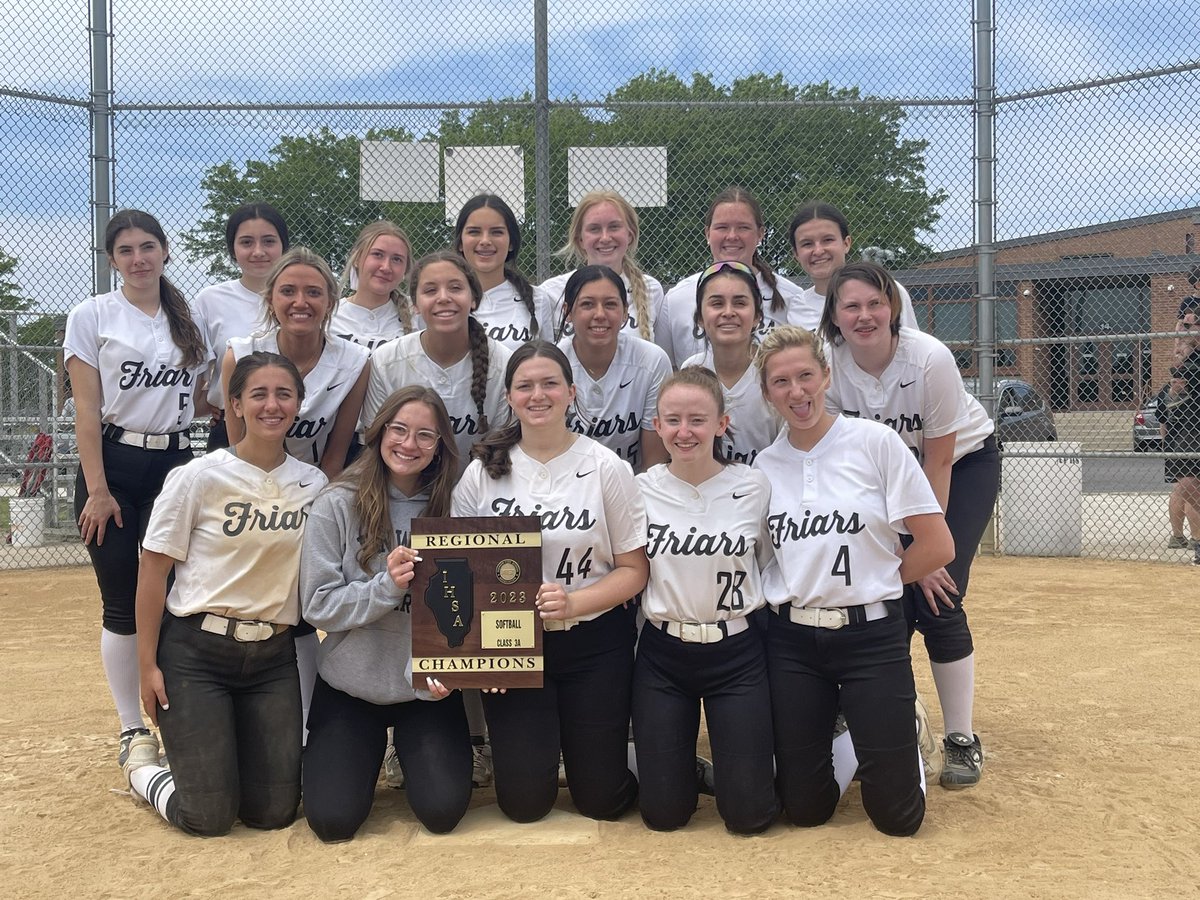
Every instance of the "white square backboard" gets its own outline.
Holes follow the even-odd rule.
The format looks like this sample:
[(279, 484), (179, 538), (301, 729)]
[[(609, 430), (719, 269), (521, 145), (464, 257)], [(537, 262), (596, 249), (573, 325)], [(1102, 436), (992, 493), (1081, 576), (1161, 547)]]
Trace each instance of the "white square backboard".
[(369, 201), (422, 202), (437, 203), (440, 198), (439, 146), (435, 143), (408, 143), (389, 141), (363, 141), (360, 145), (360, 199)]
[(589, 191), (606, 190), (618, 193), (634, 207), (661, 207), (667, 205), (667, 147), (568, 147), (568, 204), (574, 208)]
[(519, 146), (466, 146), (468, 147), (446, 147), (444, 160), (445, 172), (445, 213), (447, 222), (453, 223), (463, 205), (476, 194), (486, 193), (498, 195), (510, 206), (519, 221), (523, 222), (525, 217), (525, 177), (523, 152)]

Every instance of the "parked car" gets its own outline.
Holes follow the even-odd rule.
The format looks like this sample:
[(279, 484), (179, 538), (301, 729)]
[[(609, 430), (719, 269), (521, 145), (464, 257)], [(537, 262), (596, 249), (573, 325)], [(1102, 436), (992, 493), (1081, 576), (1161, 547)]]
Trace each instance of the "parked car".
[(1157, 452), (1163, 450), (1163, 443), (1157, 414), (1162, 391), (1149, 395), (1144, 399), (1139, 409), (1135, 412), (1132, 431), (1133, 435), (1133, 448), (1135, 452)]
[[(997, 438), (1002, 442), (1017, 441), (1054, 441), (1059, 438), (1052, 413), (1044, 399), (1034, 387), (1022, 379), (1004, 377), (995, 379), (995, 390), (997, 398), (995, 417)], [(978, 396), (978, 378), (964, 378), (964, 387), (974, 396)]]

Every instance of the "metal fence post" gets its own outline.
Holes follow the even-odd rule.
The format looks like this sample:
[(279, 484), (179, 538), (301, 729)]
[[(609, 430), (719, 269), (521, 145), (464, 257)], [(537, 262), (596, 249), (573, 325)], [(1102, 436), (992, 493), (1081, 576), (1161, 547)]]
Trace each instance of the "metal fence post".
[(547, 0), (535, 0), (534, 8), (535, 80), (535, 112), (534, 181), (536, 232), (535, 241), (536, 281), (540, 283), (549, 276), (550, 249), (549, 245), (550, 225), (550, 147), (548, 81), (548, 23)]
[(111, 11), (108, 0), (90, 0), (90, 45), (91, 81), (90, 104), (91, 170), (91, 205), (93, 256), (93, 292), (99, 294), (112, 290), (112, 275), (104, 245), (104, 234), (113, 210), (113, 188), (114, 180), (112, 146), (113, 127), (112, 44)]
[(995, 161), (994, 0), (976, 0), (974, 19), (974, 55), (975, 197), (974, 201), (977, 272), (977, 351), (980, 399), (988, 413), (995, 419), (994, 365), (995, 361), (995, 186), (994, 165)]

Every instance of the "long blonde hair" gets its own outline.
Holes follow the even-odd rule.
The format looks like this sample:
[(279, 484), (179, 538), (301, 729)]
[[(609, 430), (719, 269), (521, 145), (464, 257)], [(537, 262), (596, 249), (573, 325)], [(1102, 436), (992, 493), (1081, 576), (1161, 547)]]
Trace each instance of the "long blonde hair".
[(568, 243), (556, 254), (582, 265), (588, 265), (587, 257), (582, 245), (583, 218), (592, 209), (604, 203), (611, 203), (618, 211), (631, 235), (628, 247), (622, 261), (621, 272), (629, 281), (632, 304), (638, 320), (638, 330), (641, 337), (647, 340), (653, 340), (649, 299), (644, 276), (636, 258), (640, 227), (639, 217), (635, 209), (620, 195), (611, 191), (591, 191), (581, 199), (570, 220)]
[(360, 232), (350, 251), (338, 285), (338, 297), (347, 297), (352, 273), (356, 276), (363, 260), (377, 239), (383, 236), (393, 237), (403, 242), (408, 253), (409, 258), (404, 275), (397, 287), (390, 292), (390, 299), (397, 312), (405, 335), (413, 331), (413, 313), (411, 301), (404, 293), (401, 286), (407, 281), (408, 269), (412, 264), (412, 245), (405, 232), (393, 222), (386, 220), (380, 220), (368, 224)]

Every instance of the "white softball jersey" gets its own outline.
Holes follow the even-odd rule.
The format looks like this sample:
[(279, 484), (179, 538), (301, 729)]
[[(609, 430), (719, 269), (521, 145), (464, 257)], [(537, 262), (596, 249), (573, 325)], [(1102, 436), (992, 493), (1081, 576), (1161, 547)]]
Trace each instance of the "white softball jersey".
[(506, 281), (484, 292), (478, 307), (471, 315), (484, 326), (487, 336), (512, 350), (535, 338), (553, 342), (555, 333), (554, 314), (550, 297), (541, 288), (533, 287), (533, 300), (537, 321), (538, 331), (534, 333), (529, 312), (521, 298), (517, 287), (512, 282)]
[[(826, 302), (826, 297), (816, 291), (815, 287), (810, 286), (803, 289), (800, 300), (789, 309), (788, 324), (800, 326), (815, 333), (818, 329)], [(915, 315), (911, 298), (904, 286), (897, 283), (901, 300), (900, 325), (915, 331), (920, 331)]]
[(764, 605), (760, 569), (774, 556), (766, 527), (771, 488), (765, 474), (735, 462), (698, 486), (675, 477), (663, 463), (635, 477), (645, 502), (647, 525), (647, 552), (650, 562), (650, 577), (640, 605), (648, 620), (709, 623), (743, 617)]
[(302, 532), (312, 502), (327, 480), (317, 468), (288, 455), (279, 467), (266, 472), (223, 449), (193, 460), (169, 473), (154, 506), (142, 546), (175, 559), (175, 580), (167, 598), (166, 608), (176, 616), (210, 613), (243, 620), (255, 620), (294, 625), (299, 621), (300, 609), (298, 587)]
[[(213, 358), (210, 348), (200, 364), (184, 367), (181, 351), (173, 341), (166, 312), (161, 306), (153, 317), (132, 306), (120, 289), (87, 299), (72, 309), (67, 318), (64, 342), (64, 362), (76, 357), (99, 372), (101, 386), (100, 409), (102, 424), (112, 424), (129, 431), (151, 434), (165, 434), (188, 429), (194, 417), (194, 391)], [(193, 316), (203, 336), (206, 330), (205, 322), (198, 316)]]
[[(694, 315), (696, 308), (696, 293), (701, 273), (694, 273), (678, 283), (667, 293), (662, 316), (658, 320), (655, 331), (655, 342), (666, 351), (673, 364), (679, 365), (681, 361), (703, 352), (705, 348), (705, 338), (695, 336)], [(753, 341), (758, 342), (778, 324), (787, 324), (790, 309), (800, 299), (801, 288), (777, 273), (777, 288), (784, 303), (783, 309), (776, 311), (770, 310), (774, 294), (764, 280), (761, 273), (756, 273), (759, 287), (763, 297), (763, 318), (753, 333)]]
[[(452, 514), (456, 516), (531, 515), (541, 517), (543, 581), (558, 583), (569, 593), (591, 585), (614, 569), (615, 556), (646, 545), (646, 518), (643, 502), (629, 465), (606, 448), (585, 436), (577, 436), (571, 447), (545, 465), (533, 459), (516, 446), (511, 450), (512, 472), (495, 480), (484, 471), (480, 460), (471, 461), (453, 494)], [(602, 612), (579, 617), (583, 620), (598, 618)]]
[[(783, 427), (783, 420), (775, 409), (764, 397), (761, 388), (757, 369), (752, 363), (732, 388), (721, 384), (726, 413), (730, 418), (730, 429), (719, 439), (724, 457), (732, 462), (751, 464), (760, 451), (774, 442)], [(711, 347), (702, 354), (691, 357), (682, 364), (681, 368), (692, 365), (703, 366), (715, 371)]]
[(652, 432), (660, 387), (671, 372), (670, 362), (660, 347), (622, 330), (618, 333), (616, 353), (606, 372), (599, 380), (593, 379), (576, 355), (572, 337), (563, 338), (559, 344), (571, 363), (576, 391), (576, 408), (568, 412), (568, 427), (603, 444), (636, 469), (641, 461), (640, 446), (642, 431)]
[[(471, 446), (486, 433), (479, 419), (479, 412), (470, 390), (472, 379), (472, 356), (470, 352), (460, 361), (446, 368), (440, 366), (427, 356), (421, 345), (421, 332), (416, 332), (384, 345), (371, 356), (369, 382), (361, 420), (363, 428), (367, 428), (379, 409), (390, 394), (403, 387), (416, 384), (429, 387), (440, 395), (449, 413), (462, 466), (469, 460)], [(488, 339), (488, 364), (484, 406), (489, 428), (498, 427), (507, 421), (510, 412), (504, 389), (504, 372), (511, 354), (507, 347), (492, 339)]]
[(942, 512), (912, 453), (891, 429), (869, 420), (837, 417), (829, 430), (810, 452), (798, 450), (789, 441), (786, 431), (757, 457), (755, 467), (766, 475), (772, 487), (767, 527), (776, 558), (763, 572), (763, 590), (768, 604), (826, 608), (862, 605), (900, 597), (903, 586), (899, 575), (898, 534), (907, 533), (903, 520), (909, 516)]
[[(397, 339), (406, 333), (395, 304), (389, 302), (373, 310), (350, 302), (344, 298), (339, 300), (328, 326), (329, 333), (363, 347), (369, 352), (390, 341)], [(414, 310), (413, 317), (415, 330), (420, 328), (419, 319)]]
[(994, 429), (993, 423), (976, 399), (967, 393), (952, 353), (945, 345), (931, 335), (901, 327), (894, 358), (878, 380), (856, 365), (847, 344), (827, 347), (831, 371), (831, 384), (826, 393), (826, 407), (835, 414), (872, 419), (894, 429), (919, 460), (923, 461), (923, 439), (955, 434), (954, 462), (979, 448)]
[(266, 306), (262, 296), (245, 287), (238, 279), (204, 287), (191, 302), (193, 313), (205, 321), (205, 337), (214, 354), (215, 362), (210, 376), (207, 398), (212, 407), (224, 409), (224, 397), (222, 389), (220, 367), (230, 339), (241, 338), (267, 331)]
[[(369, 356), (367, 349), (329, 334), (322, 353), (315, 366), (304, 377), (305, 394), (297, 418), (288, 431), (285, 443), (288, 453), (304, 462), (319, 465), (340, 408), (367, 364)], [(230, 340), (229, 345), (236, 360), (256, 351), (278, 352), (278, 329), (265, 334)]]
[[(551, 302), (554, 325), (556, 329), (563, 320), (565, 305), (565, 289), (567, 282), (577, 269), (547, 279), (540, 287), (548, 296)], [(643, 281), (646, 291), (650, 316), (649, 331), (653, 335), (662, 315), (665, 298), (664, 290), (660, 282), (651, 276), (643, 274)], [(641, 338), (640, 325), (633, 299), (631, 282), (628, 276), (619, 272), (626, 288), (628, 299), (628, 314), (623, 330)], [(568, 323), (560, 336), (567, 335), (573, 331)]]

